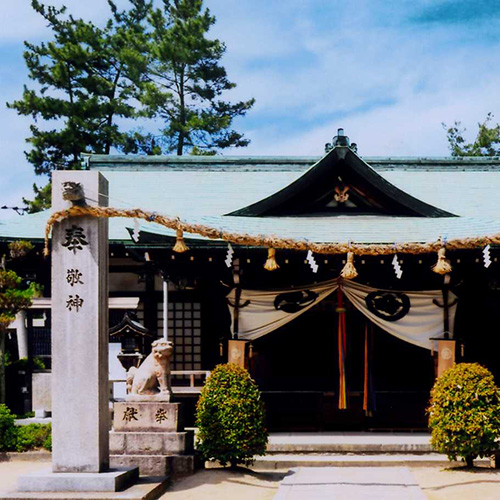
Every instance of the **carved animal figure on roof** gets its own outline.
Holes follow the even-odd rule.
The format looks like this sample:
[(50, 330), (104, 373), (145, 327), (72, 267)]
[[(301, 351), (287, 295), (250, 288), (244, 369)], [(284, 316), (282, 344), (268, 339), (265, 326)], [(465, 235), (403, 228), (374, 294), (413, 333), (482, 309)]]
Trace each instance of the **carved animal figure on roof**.
[(156, 396), (160, 396), (165, 397), (166, 402), (170, 400), (171, 392), (171, 359), (173, 352), (173, 343), (162, 339), (158, 339), (152, 343), (152, 351), (146, 358), (138, 368), (131, 367), (127, 373), (127, 392), (133, 395)]

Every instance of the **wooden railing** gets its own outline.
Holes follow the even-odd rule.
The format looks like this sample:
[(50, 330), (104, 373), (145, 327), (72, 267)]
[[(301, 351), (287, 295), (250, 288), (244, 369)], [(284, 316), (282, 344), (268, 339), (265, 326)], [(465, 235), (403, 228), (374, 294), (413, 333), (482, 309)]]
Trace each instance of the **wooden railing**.
[[(201, 386), (195, 386), (195, 377), (202, 377), (203, 379), (202, 386), (206, 379), (210, 375), (210, 371), (204, 370), (174, 370), (170, 372), (173, 379), (177, 376), (183, 376), (181, 377), (189, 376), (190, 383), (189, 387), (194, 388), (199, 387), (201, 391)], [(179, 388), (172, 383), (172, 390), (175, 392), (174, 388)]]

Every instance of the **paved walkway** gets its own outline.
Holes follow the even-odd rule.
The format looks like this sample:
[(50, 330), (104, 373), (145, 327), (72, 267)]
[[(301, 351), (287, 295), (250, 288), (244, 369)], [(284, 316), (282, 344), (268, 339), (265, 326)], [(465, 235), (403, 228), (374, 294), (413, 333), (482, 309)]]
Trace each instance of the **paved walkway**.
[(358, 500), (425, 500), (425, 496), (409, 469), (405, 467), (368, 467), (346, 468), (331, 467), (323, 468), (308, 468), (301, 467), (291, 470), (290, 475), (286, 476), (280, 484), (278, 492), (273, 500), (339, 500), (343, 499)]

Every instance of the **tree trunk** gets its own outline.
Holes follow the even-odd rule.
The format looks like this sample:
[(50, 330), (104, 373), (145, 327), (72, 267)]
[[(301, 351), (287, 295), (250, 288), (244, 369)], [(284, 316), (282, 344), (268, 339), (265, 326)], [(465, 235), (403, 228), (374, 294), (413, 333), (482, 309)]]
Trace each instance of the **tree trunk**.
[(4, 404), (6, 401), (6, 397), (5, 370), (5, 332), (0, 330), (0, 404)]
[(474, 466), (474, 460), (475, 456), (473, 455), (469, 455), (465, 457), (466, 466), (469, 468), (475, 467)]
[(182, 67), (180, 71), (179, 82), (179, 120), (181, 127), (179, 134), (177, 146), (177, 155), (181, 156), (183, 153), (185, 138), (185, 133), (184, 128), (186, 124), (186, 111), (185, 106), (184, 83), (184, 70)]
[(183, 155), (184, 141), (184, 137), (183, 132), (180, 132), (179, 134), (177, 148), (177, 154), (178, 156), (182, 156)]

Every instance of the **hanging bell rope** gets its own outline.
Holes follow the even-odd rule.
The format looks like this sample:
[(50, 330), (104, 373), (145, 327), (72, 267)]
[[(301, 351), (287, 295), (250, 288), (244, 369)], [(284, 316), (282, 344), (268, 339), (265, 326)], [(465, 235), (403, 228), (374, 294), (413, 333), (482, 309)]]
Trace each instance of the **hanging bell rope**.
[(341, 272), (341, 277), (345, 279), (353, 279), (357, 277), (358, 273), (354, 265), (354, 256), (353, 252), (348, 252), (347, 255), (347, 261)]
[(268, 251), (268, 255), (264, 268), (269, 271), (273, 271), (278, 270), (279, 266), (276, 261), (276, 250), (273, 248), (269, 248)]
[(442, 275), (450, 273), (452, 271), (452, 267), (448, 260), (446, 259), (445, 248), (446, 247), (443, 247), (438, 250), (438, 260), (436, 264), (432, 267), (432, 270), (437, 273)]
[(181, 226), (180, 225), (177, 229), (176, 234), (176, 243), (174, 247), (173, 246), (173, 251), (177, 253), (183, 253), (189, 250), (189, 248), (186, 244), (183, 237), (183, 230)]

